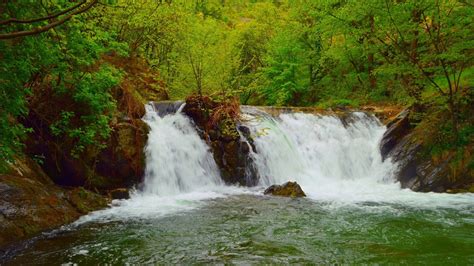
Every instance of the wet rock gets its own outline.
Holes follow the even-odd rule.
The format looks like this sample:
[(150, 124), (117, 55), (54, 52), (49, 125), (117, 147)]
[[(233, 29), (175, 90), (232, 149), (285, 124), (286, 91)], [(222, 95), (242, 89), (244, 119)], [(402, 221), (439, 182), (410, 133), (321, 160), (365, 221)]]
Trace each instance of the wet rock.
[[(380, 145), (380, 149), (383, 159), (390, 159), (397, 164), (397, 168), (394, 172), (396, 180), (400, 182), (402, 188), (408, 188), (415, 191), (426, 192), (467, 191), (474, 183), (473, 170), (472, 172), (464, 161), (466, 167), (453, 171), (452, 163), (455, 157), (455, 151), (447, 151), (439, 156), (435, 157), (431, 156), (429, 152), (430, 144), (426, 143), (432, 132), (436, 130), (432, 121), (438, 121), (439, 118), (433, 119), (428, 117), (426, 121), (420, 122), (419, 119), (411, 118), (410, 113), (411, 111), (407, 109), (401, 113), (393, 120), (388, 123), (387, 128)], [(420, 123), (417, 127), (411, 125), (416, 123)]]
[(126, 188), (120, 188), (118, 189), (114, 189), (116, 190), (109, 191), (109, 195), (111, 199), (128, 199), (130, 198), (130, 194), (128, 189)]
[(122, 119), (116, 119), (112, 125), (112, 132), (107, 141), (104, 149), (97, 149), (97, 147), (87, 147), (82, 155), (78, 157), (72, 156), (70, 150), (66, 145), (62, 146), (57, 144), (57, 140), (53, 138), (39, 138), (37, 134), (28, 139), (27, 148), (27, 152), (32, 157), (41, 156), (42, 160), (41, 168), (47, 175), (46, 179), (51, 179), (55, 184), (72, 187), (85, 186), (92, 189), (97, 189), (104, 192), (108, 190), (123, 187), (129, 187), (140, 182), (144, 172), (145, 166), (145, 156), (143, 151), (147, 141), (148, 126), (140, 119), (133, 119), (126, 118)]
[(265, 195), (281, 196), (286, 197), (306, 197), (306, 195), (300, 186), (295, 182), (290, 182), (287, 182), (282, 185), (273, 185), (267, 188), (264, 192)]
[(145, 164), (145, 156), (143, 151), (147, 141), (147, 136), (149, 129), (146, 123), (139, 119), (134, 119), (129, 122), (122, 122), (114, 125), (114, 129), (105, 149), (101, 151), (97, 157), (95, 168), (96, 175), (91, 179), (89, 179), (89, 185), (100, 190), (107, 190), (126, 187), (130, 187), (140, 182), (144, 174)]
[(202, 129), (206, 129), (209, 121), (212, 110), (218, 106), (218, 103), (214, 101), (208, 96), (191, 96), (186, 99), (186, 104), (183, 111), (187, 116), (191, 118), (198, 127)]
[[(36, 168), (35, 163), (30, 161), (25, 161), (10, 174), (0, 175), (0, 248), (18, 241), (30, 238), (38, 234), (43, 231), (50, 230), (71, 222), (88, 212), (107, 207), (107, 201), (104, 197), (82, 188), (78, 188), (70, 190), (59, 187), (54, 184), (50, 181), (43, 181), (44, 174), (41, 169), (37, 169), (37, 174), (33, 173), (28, 170)], [(16, 174), (17, 170), (23, 173), (22, 175)]]
[(387, 158), (389, 154), (402, 140), (412, 129), (409, 119), (410, 111), (409, 109), (405, 109), (394, 119), (387, 124), (387, 130), (384, 135), (380, 143), (380, 148), (381, 154), (383, 159)]
[(182, 105), (185, 102), (181, 101), (159, 101), (161, 102), (157, 102), (153, 103), (154, 108), (157, 114), (161, 117), (163, 117), (169, 114), (175, 114)]

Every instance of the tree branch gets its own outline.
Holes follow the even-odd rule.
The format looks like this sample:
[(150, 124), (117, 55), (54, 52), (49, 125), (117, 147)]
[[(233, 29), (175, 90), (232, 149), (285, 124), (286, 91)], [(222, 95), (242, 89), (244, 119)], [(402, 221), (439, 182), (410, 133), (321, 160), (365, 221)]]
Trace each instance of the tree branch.
[(0, 25), (4, 25), (12, 23), (26, 24), (38, 22), (55, 18), (70, 12), (71, 11), (76, 9), (81, 6), (87, 2), (88, 1), (84, 0), (77, 4), (60, 12), (54, 14), (39, 18), (24, 20), (19, 19), (15, 18), (11, 18), (3, 21), (0, 21)]
[(45, 32), (53, 28), (63, 24), (74, 16), (82, 13), (87, 11), (88, 10), (98, 2), (100, 0), (92, 0), (91, 2), (82, 8), (71, 13), (65, 17), (57, 21), (51, 23), (44, 26), (35, 28), (31, 30), (14, 32), (10, 33), (2, 34), (0, 34), (0, 40), (10, 39), (27, 36), (34, 35), (44, 32)]

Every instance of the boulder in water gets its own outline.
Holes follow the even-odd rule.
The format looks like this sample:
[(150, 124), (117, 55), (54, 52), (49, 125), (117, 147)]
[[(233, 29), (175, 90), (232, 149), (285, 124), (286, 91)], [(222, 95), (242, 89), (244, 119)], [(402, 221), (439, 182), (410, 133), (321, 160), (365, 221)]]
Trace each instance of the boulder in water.
[(128, 199), (130, 198), (130, 194), (128, 189), (126, 188), (120, 188), (116, 189), (109, 191), (109, 197), (112, 199)]
[(293, 182), (289, 181), (290, 182), (287, 182), (282, 185), (273, 185), (267, 188), (264, 192), (265, 196), (266, 195), (270, 194), (275, 196), (294, 197), (306, 197), (306, 195), (300, 186), (297, 182)]

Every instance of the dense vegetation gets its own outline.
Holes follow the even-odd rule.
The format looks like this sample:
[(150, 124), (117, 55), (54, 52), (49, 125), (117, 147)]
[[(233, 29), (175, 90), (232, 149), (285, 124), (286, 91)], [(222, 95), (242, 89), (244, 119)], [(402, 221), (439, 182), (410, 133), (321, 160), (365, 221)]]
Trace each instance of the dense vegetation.
[(170, 99), (182, 99), (191, 94), (207, 94), (217, 98), (238, 97), (242, 104), (313, 106), (331, 107), (370, 104), (415, 105), (421, 119), (428, 114), (436, 122), (432, 154), (452, 149), (458, 150), (462, 157), (471, 151), (474, 128), (472, 121), (474, 67), (474, 7), (469, 1), (453, 0), (370, 0), (366, 1), (346, 0), (207, 0), (76, 1), (64, 0), (43, 0), (38, 1), (3, 1), (0, 5), (0, 163), (9, 161), (21, 149), (30, 127), (24, 120), (28, 113), (54, 106), (54, 113), (42, 120), (53, 134), (70, 140), (72, 155), (79, 156), (89, 146), (101, 147), (111, 132), (110, 123), (117, 106), (111, 90), (124, 80), (124, 70), (111, 62), (110, 58), (138, 58), (153, 69)]

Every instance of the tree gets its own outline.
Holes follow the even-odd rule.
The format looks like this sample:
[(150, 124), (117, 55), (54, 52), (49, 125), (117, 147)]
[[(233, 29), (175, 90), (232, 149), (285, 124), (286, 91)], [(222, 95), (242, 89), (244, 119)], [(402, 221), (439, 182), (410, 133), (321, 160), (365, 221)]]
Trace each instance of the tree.
[(269, 104), (274, 105), (284, 105), (295, 104), (299, 102), (303, 94), (307, 91), (308, 85), (308, 69), (305, 65), (304, 60), (305, 53), (302, 44), (295, 41), (294, 32), (290, 31), (285, 31), (277, 35), (270, 43), (268, 48), (269, 52), (263, 71), (268, 80), (262, 89), (262, 92), (265, 96)]
[(188, 94), (194, 92), (197, 94), (223, 92), (230, 88), (230, 77), (234, 66), (237, 62), (235, 54), (233, 50), (233, 42), (232, 35), (227, 32), (226, 26), (221, 24), (213, 18), (205, 18), (201, 16), (188, 17), (187, 31), (183, 31), (181, 36), (182, 40), (179, 44), (177, 51), (178, 56), (176, 61), (177, 75), (176, 80), (170, 85), (174, 90), (171, 95), (183, 97)]
[(388, 19), (378, 37), (379, 42), (388, 47), (393, 51), (395, 58), (392, 65), (400, 72), (416, 77), (422, 78), (426, 84), (434, 88), (447, 104), (450, 113), (455, 138), (458, 138), (458, 122), (460, 97), (461, 97), (462, 75), (467, 68), (472, 67), (473, 61), (474, 31), (470, 25), (474, 17), (474, 10), (462, 2), (445, 0), (435, 1), (406, 1), (400, 2), (385, 0), (385, 10)]
[[(74, 20), (70, 18), (60, 27), (55, 26), (41, 34), (16, 34), (15, 32), (27, 32), (37, 28), (30, 23), (52, 23), (43, 21), (44, 17), (36, 19), (11, 19), (21, 17), (27, 17), (38, 13), (39, 8), (44, 7), (39, 4), (8, 3), (2, 7), (6, 12), (2, 14), (11, 18), (4, 20), (5, 26), (0, 29), (0, 34), (9, 35), (13, 33), (16, 37), (23, 36), (22, 38), (0, 41), (0, 133), (0, 154), (1, 168), (5, 168), (5, 162), (12, 161), (12, 156), (19, 153), (25, 134), (32, 130), (33, 125), (25, 123), (26, 127), (18, 122), (30, 115), (35, 115), (44, 130), (50, 130), (61, 136), (62, 141), (72, 140), (71, 150), (80, 154), (86, 144), (100, 144), (110, 131), (108, 123), (114, 104), (109, 91), (118, 81), (120, 73), (112, 67), (101, 66), (99, 60), (101, 55), (118, 47), (116, 42), (96, 25), (93, 18), (97, 16), (97, 10), (89, 9), (93, 2), (89, 2), (67, 8), (69, 1), (43, 6), (55, 15), (58, 22), (72, 15)], [(81, 106), (81, 111), (74, 113), (70, 110), (72, 104)], [(58, 97), (62, 98), (60, 102), (54, 102)]]

